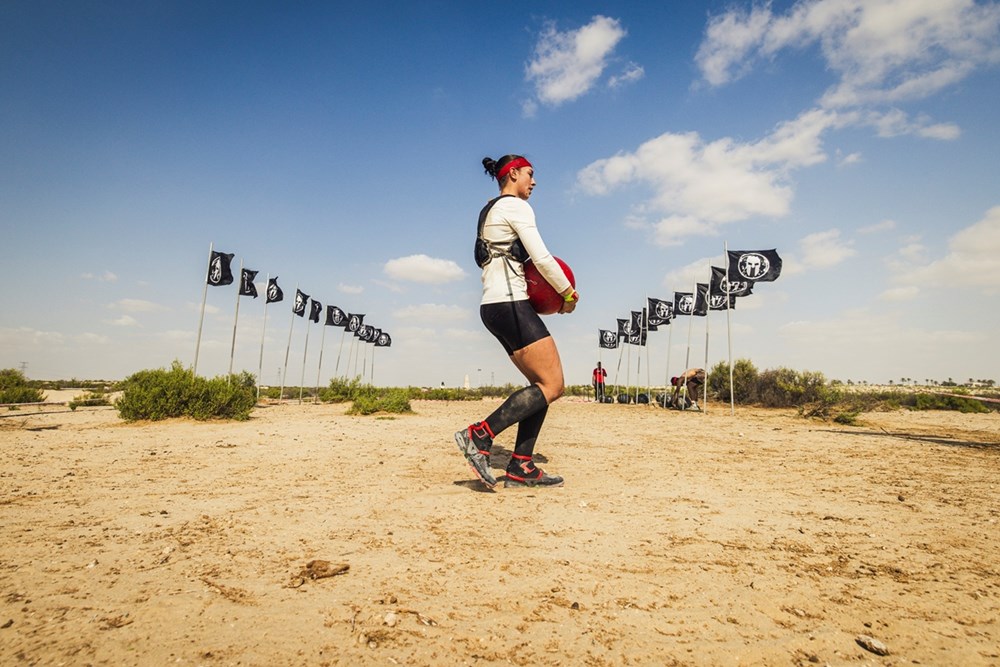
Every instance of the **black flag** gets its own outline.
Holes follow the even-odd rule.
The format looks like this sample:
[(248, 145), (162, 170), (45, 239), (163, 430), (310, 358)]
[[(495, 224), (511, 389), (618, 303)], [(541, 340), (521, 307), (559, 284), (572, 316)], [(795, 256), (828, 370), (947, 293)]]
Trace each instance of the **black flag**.
[(618, 346), (618, 336), (614, 331), (606, 330), (599, 330), (599, 347), (607, 349), (616, 349)]
[(629, 339), (627, 338), (632, 334), (631, 328), (631, 323), (629, 319), (617, 319), (618, 329), (617, 335), (621, 338)]
[(266, 303), (279, 302), (283, 300), (283, 292), (277, 282), (277, 276), (269, 279), (266, 294)]
[(709, 294), (709, 310), (717, 311), (722, 310), (730, 310), (735, 309), (736, 298), (733, 294), (729, 296), (729, 303), (728, 308), (726, 302), (727, 298), (725, 294)]
[(748, 251), (728, 251), (728, 278), (733, 281), (745, 280), (755, 282), (768, 282), (776, 280), (781, 275), (782, 261), (774, 248), (770, 250)]
[(348, 320), (347, 314), (340, 308), (332, 305), (328, 305), (327, 309), (325, 326), (346, 327)]
[(356, 333), (359, 327), (362, 326), (363, 318), (366, 316), (363, 314), (348, 314), (348, 318), (346, 326), (347, 331), (352, 333)]
[(648, 324), (651, 331), (655, 327), (664, 325), (668, 325), (673, 316), (673, 303), (655, 298), (647, 298), (648, 306)]
[(375, 340), (375, 347), (391, 347), (391, 337), (387, 332), (381, 331), (378, 336)]
[(323, 307), (321, 303), (313, 299), (310, 304), (310, 313), (309, 318), (311, 322), (317, 323), (319, 322)]
[(305, 315), (306, 303), (309, 300), (310, 296), (297, 289), (295, 299), (292, 310), (293, 313), (301, 317)]
[(354, 335), (363, 341), (367, 339), (371, 327), (368, 325), (362, 324), (355, 330)]
[(706, 316), (708, 311), (708, 298), (709, 284), (697, 283), (696, 286), (696, 296), (694, 308), (692, 314), (696, 316)]
[(647, 335), (645, 331), (639, 332), (638, 331), (632, 333), (628, 338), (628, 343), (632, 345), (645, 346), (647, 341)]
[(724, 295), (728, 293), (730, 296), (741, 297), (752, 295), (753, 282), (746, 280), (728, 280), (725, 269), (719, 267), (711, 266), (710, 294), (715, 295)]
[(631, 330), (634, 334), (645, 330), (644, 311), (631, 311)]
[(259, 296), (255, 285), (253, 281), (258, 273), (258, 271), (254, 271), (247, 269), (241, 269), (241, 283), (239, 293), (240, 296), (251, 296), (256, 299)]
[(674, 303), (674, 313), (676, 316), (685, 315), (691, 315), (694, 309), (695, 301), (693, 293), (681, 292), (675, 292)]
[(212, 251), (207, 276), (207, 284), (214, 286), (223, 286), (231, 284), (234, 279), (231, 269), (231, 264), (234, 254)]

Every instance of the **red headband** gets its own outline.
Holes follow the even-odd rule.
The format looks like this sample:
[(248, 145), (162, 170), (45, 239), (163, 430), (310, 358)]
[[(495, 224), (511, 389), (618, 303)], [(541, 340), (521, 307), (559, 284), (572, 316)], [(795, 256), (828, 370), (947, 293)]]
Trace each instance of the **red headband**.
[(526, 159), (522, 157), (517, 157), (506, 164), (497, 172), (496, 177), (497, 181), (501, 181), (507, 174), (510, 170), (526, 167), (532, 167), (531, 163)]

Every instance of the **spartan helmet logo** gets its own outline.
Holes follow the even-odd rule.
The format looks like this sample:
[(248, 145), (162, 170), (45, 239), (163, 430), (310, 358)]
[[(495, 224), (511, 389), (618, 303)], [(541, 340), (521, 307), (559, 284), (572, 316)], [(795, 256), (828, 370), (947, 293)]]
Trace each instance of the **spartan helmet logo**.
[(739, 273), (748, 280), (756, 280), (767, 274), (770, 268), (770, 264), (768, 260), (764, 255), (757, 253), (747, 253), (740, 256), (737, 265)]
[(633, 332), (632, 325), (632, 321), (628, 320), (623, 323), (623, 330), (627, 335), (631, 336)]
[(359, 327), (357, 332), (360, 338), (365, 339), (369, 334), (369, 325), (363, 325)]
[(605, 343), (610, 344), (615, 343), (617, 336), (611, 331), (605, 331), (603, 335), (603, 339)]
[(211, 262), (209, 277), (209, 281), (214, 284), (216, 284), (220, 282), (222, 278), (222, 262), (221, 257), (216, 257)]
[(670, 315), (670, 310), (668, 305), (664, 302), (657, 302), (655, 309), (655, 313), (658, 319), (668, 319)]
[(336, 325), (340, 325), (344, 318), (344, 315), (342, 311), (338, 309), (334, 309), (332, 316), (332, 320)]
[(377, 344), (381, 346), (385, 346), (388, 341), (388, 336), (385, 334), (380, 334), (377, 339)]
[(725, 299), (725, 295), (710, 295), (710, 304), (711, 308), (716, 309), (723, 308), (726, 302)]
[(268, 286), (267, 294), (268, 296), (268, 300), (273, 300), (277, 298), (278, 289), (276, 284), (272, 284)]
[(347, 329), (353, 333), (353, 332), (357, 331), (360, 325), (360, 319), (355, 315), (350, 318)]
[(679, 311), (683, 313), (689, 314), (693, 311), (694, 303), (694, 299), (693, 295), (683, 295), (678, 304)]
[(297, 292), (295, 300), (295, 311), (304, 311), (305, 305), (303, 296), (301, 292)]

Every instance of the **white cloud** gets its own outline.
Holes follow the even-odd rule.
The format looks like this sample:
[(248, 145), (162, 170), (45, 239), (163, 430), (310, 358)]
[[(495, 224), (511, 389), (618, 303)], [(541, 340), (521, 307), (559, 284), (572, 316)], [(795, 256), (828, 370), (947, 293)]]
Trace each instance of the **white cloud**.
[(924, 263), (918, 263), (913, 260), (921, 257), (925, 248), (916, 243), (900, 252), (899, 259), (890, 265), (897, 271), (896, 281), (904, 285), (926, 287), (939, 287), (951, 289), (959, 287), (980, 287), (991, 293), (997, 291), (995, 277), (1000, 271), (1000, 205), (989, 209), (981, 220), (953, 235), (949, 240), (947, 254), (939, 259)]
[(364, 289), (362, 286), (353, 285), (349, 285), (344, 283), (339, 283), (337, 288), (340, 293), (355, 295), (363, 293)]
[(854, 152), (847, 155), (840, 155), (838, 151), (838, 158), (837, 167), (844, 167), (859, 163), (863, 161), (862, 155), (858, 152)]
[(394, 317), (402, 321), (411, 322), (427, 322), (434, 323), (464, 320), (468, 318), (469, 314), (467, 309), (455, 305), (425, 304), (416, 304), (400, 309), (394, 313)]
[(711, 19), (695, 59), (707, 83), (720, 86), (744, 75), (756, 60), (772, 57), (785, 48), (803, 49), (817, 43), (828, 67), (839, 79), (823, 96), (822, 105), (829, 108), (874, 104), (891, 104), (927, 97), (969, 76), (976, 68), (1000, 62), (1000, 5), (978, 4), (972, 0), (938, 0), (922, 2), (901, 2), (897, 0), (811, 0), (796, 2), (785, 15), (773, 14), (769, 4), (749, 11), (730, 10)]
[(616, 88), (633, 83), (643, 78), (645, 74), (644, 68), (636, 63), (629, 63), (620, 75), (612, 76), (608, 82), (609, 87)]
[[(603, 72), (614, 49), (626, 33), (618, 20), (602, 16), (595, 16), (590, 23), (577, 30), (560, 32), (550, 23), (540, 35), (533, 58), (526, 68), (526, 79), (534, 84), (538, 101), (549, 106), (556, 106), (576, 99), (590, 91)], [(628, 72), (635, 78), (636, 66), (632, 66)], [(526, 109), (526, 113), (534, 110)]]
[(103, 282), (115, 282), (119, 279), (117, 275), (110, 271), (106, 271), (99, 275), (87, 272), (82, 274), (81, 278), (88, 280), (97, 280)]
[(877, 223), (857, 229), (858, 233), (863, 234), (872, 234), (895, 229), (896, 225), (895, 220), (887, 219)]
[(65, 337), (62, 333), (36, 330), (27, 327), (9, 328), (0, 326), (0, 345), (6, 348), (14, 348), (62, 345), (65, 341)]
[(920, 288), (913, 286), (905, 286), (907, 287), (891, 288), (884, 291), (879, 295), (880, 300), (895, 302), (911, 301), (917, 298), (920, 292)]
[(115, 326), (119, 326), (130, 327), (139, 326), (139, 322), (131, 316), (126, 314), (114, 320), (109, 323)]
[(622, 153), (593, 162), (577, 174), (577, 186), (587, 194), (600, 195), (633, 183), (647, 185), (652, 191), (652, 198), (630, 214), (632, 224), (642, 225), (638, 220), (643, 214), (660, 217), (654, 224), (656, 241), (664, 246), (678, 244), (685, 236), (716, 234), (718, 226), (757, 216), (781, 217), (789, 212), (793, 192), (789, 180), (789, 173), (796, 168), (819, 163), (827, 159), (821, 147), (821, 136), (828, 129), (842, 125), (847, 119), (840, 114), (814, 109), (777, 126), (771, 134), (754, 143), (741, 143), (729, 137), (706, 143), (697, 133), (674, 134), (666, 133), (644, 143), (632, 153)]
[(851, 242), (841, 240), (838, 228), (811, 234), (803, 238), (800, 242), (801, 260), (802, 264), (814, 268), (828, 268), (836, 265), (857, 254)]
[(432, 258), (423, 254), (419, 254), (390, 260), (384, 265), (384, 272), (394, 279), (431, 284), (438, 284), (457, 281), (465, 277), (466, 273), (458, 264), (450, 260)]
[(122, 310), (123, 312), (130, 313), (157, 312), (168, 310), (166, 307), (149, 301), (138, 299), (123, 299), (108, 305), (109, 308)]

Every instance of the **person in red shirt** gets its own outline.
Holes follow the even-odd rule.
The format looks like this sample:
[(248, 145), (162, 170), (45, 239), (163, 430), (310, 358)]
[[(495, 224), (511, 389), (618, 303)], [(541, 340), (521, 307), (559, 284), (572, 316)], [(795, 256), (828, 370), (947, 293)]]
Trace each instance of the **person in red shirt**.
[(606, 370), (602, 368), (602, 364), (598, 360), (597, 366), (593, 371), (592, 384), (594, 388), (595, 396), (595, 401), (599, 403), (603, 403), (605, 394), (605, 380), (607, 376)]

